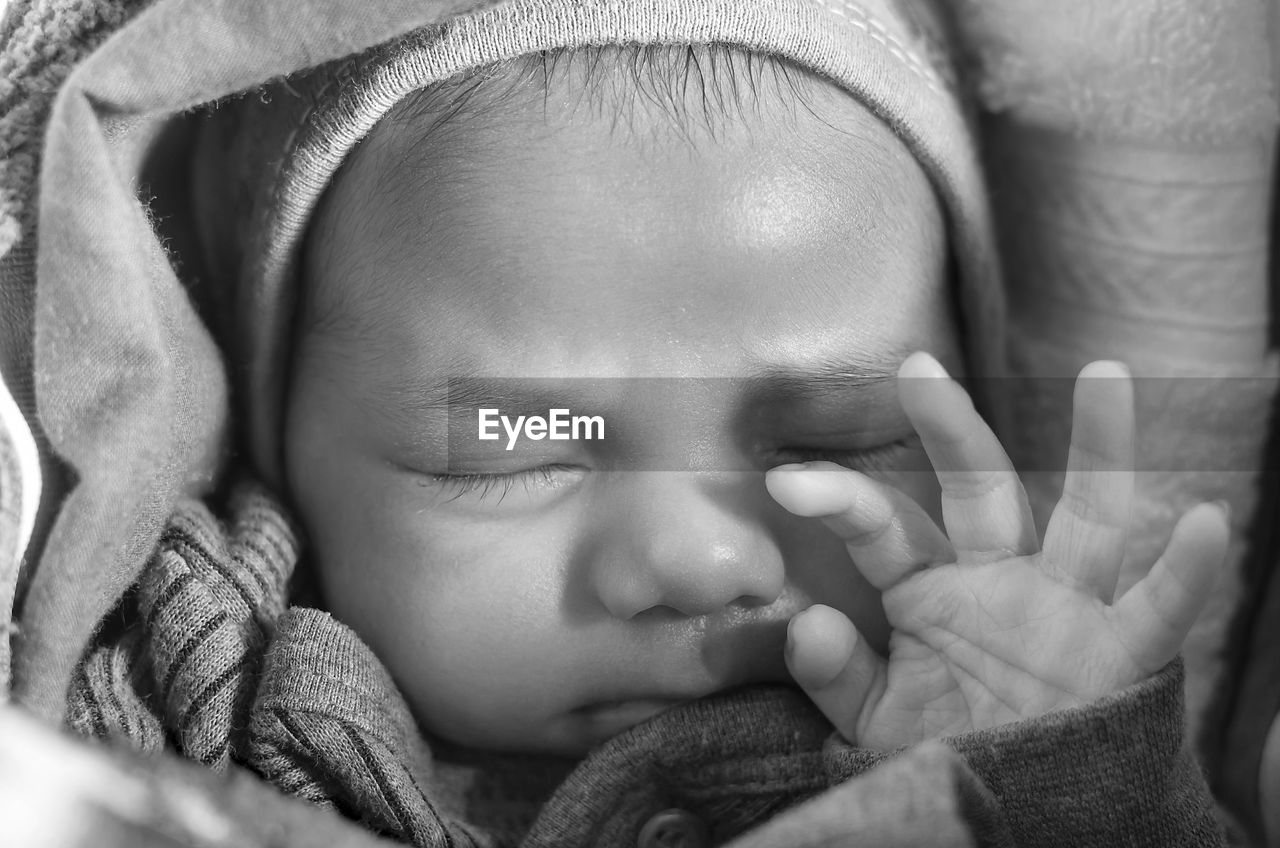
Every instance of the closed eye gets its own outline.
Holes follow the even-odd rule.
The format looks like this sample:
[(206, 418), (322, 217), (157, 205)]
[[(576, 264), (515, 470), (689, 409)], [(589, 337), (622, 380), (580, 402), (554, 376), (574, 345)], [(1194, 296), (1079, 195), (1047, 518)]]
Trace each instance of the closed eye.
[(549, 464), (512, 472), (490, 473), (459, 473), (455, 474), (433, 473), (425, 474), (419, 482), (421, 486), (435, 485), (450, 496), (446, 500), (450, 502), (469, 495), (476, 495), (477, 500), (486, 500), (496, 493), (498, 504), (519, 485), (529, 494), (541, 490), (554, 489), (566, 484), (562, 472), (580, 470), (573, 466), (554, 464)]
[[(479, 501), (490, 500), (496, 496), (495, 506), (518, 488), (529, 494), (558, 489), (570, 483), (567, 475), (582, 472), (582, 467), (562, 464), (548, 464), (511, 472), (419, 473), (419, 486), (439, 488), (447, 496), (446, 503), (470, 496)], [(892, 469), (907, 453), (919, 448), (919, 439), (914, 435), (869, 448), (843, 449), (804, 447), (782, 447), (769, 452), (769, 465), (815, 461), (828, 461), (860, 471), (873, 472)]]
[(785, 447), (774, 450), (770, 458), (770, 464), (800, 463), (814, 461), (829, 461), (858, 471), (871, 472), (890, 470), (907, 454), (920, 448), (919, 438), (914, 435), (869, 448), (849, 449), (798, 447)]

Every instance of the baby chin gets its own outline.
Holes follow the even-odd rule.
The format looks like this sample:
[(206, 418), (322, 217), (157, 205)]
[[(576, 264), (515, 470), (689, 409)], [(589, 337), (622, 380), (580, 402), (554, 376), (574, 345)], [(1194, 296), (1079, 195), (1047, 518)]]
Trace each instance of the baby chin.
[(569, 728), (577, 747), (581, 747), (582, 753), (686, 701), (677, 699), (641, 698), (615, 701), (606, 701), (585, 706), (571, 711), (568, 718)]
[(677, 657), (657, 657), (645, 662), (641, 654), (617, 665), (619, 676), (609, 674), (610, 679), (594, 688), (599, 696), (589, 696), (549, 722), (547, 741), (561, 753), (578, 756), (674, 707), (745, 685), (791, 683), (783, 657), (787, 619), (754, 619), (749, 616), (733, 625), (720, 620), (701, 632), (689, 634), (685, 649), (692, 649), (697, 660), (681, 662)]

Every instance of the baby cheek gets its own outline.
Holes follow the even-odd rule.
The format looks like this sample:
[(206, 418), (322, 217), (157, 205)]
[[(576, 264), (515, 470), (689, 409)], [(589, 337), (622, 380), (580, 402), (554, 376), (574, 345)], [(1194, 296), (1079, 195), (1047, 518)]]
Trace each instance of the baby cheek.
[(384, 558), (378, 569), (385, 578), (375, 590), (380, 597), (378, 629), (391, 631), (381, 639), (418, 675), (450, 679), (455, 685), (482, 687), (496, 675), (509, 679), (527, 665), (531, 657), (540, 657), (543, 672), (547, 665), (545, 649), (564, 639), (566, 629), (560, 612), (564, 569), (556, 546), (542, 544), (536, 536), (455, 522), (415, 512), (397, 519), (384, 517), (374, 531), (383, 541)]
[(530, 551), (514, 544), (477, 547), (454, 543), (450, 549), (435, 548), (438, 558), (389, 602), (399, 607), (388, 623), (394, 630), (379, 652), (403, 691), (418, 721), (432, 733), (465, 745), (516, 749), (538, 742), (557, 716), (573, 705), (568, 695), (578, 690), (579, 659), (584, 661), (582, 639), (563, 619), (554, 563), (531, 561)]

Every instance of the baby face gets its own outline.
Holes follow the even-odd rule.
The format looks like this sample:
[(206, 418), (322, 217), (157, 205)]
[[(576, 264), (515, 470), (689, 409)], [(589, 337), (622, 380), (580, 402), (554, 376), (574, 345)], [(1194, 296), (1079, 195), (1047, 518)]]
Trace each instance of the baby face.
[[(742, 684), (788, 681), (782, 651), (789, 618), (817, 601), (844, 611), (872, 644), (883, 647), (888, 635), (878, 595), (859, 575), (843, 545), (816, 522), (792, 517), (768, 497), (762, 471), (785, 462), (828, 458), (890, 481), (933, 509), (936, 484), (897, 400), (894, 371), (909, 351), (928, 350), (956, 374), (961, 366), (947, 283), (942, 215), (920, 167), (885, 127), (841, 92), (818, 89), (813, 114), (771, 115), (768, 108), (693, 141), (657, 127), (622, 134), (607, 117), (538, 97), (511, 101), (437, 130), (423, 154), (410, 127), (382, 124), (332, 186), (307, 247), (309, 314), (295, 363), (286, 429), (287, 477), (328, 609), (365, 639), (389, 669), (425, 730), (463, 745), (574, 756), (674, 704)], [(603, 419), (605, 439), (536, 439), (477, 439), (479, 407), (511, 416), (562, 408)], [(466, 408), (447, 405), (466, 384)]]

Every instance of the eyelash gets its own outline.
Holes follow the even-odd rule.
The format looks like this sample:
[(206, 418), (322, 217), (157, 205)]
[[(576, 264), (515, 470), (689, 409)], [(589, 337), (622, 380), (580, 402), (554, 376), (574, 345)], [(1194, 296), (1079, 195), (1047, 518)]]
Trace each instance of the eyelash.
[(556, 471), (569, 470), (570, 466), (552, 464), (514, 472), (486, 474), (428, 474), (428, 478), (450, 493), (449, 502), (478, 491), (480, 500), (487, 498), (494, 490), (501, 489), (498, 499), (499, 505), (518, 483), (523, 482), (527, 491), (535, 485), (548, 486), (555, 485), (554, 475)]
[[(483, 474), (428, 474), (428, 478), (449, 493), (448, 503), (478, 491), (480, 500), (484, 500), (497, 490), (499, 504), (519, 483), (524, 483), (526, 492), (535, 487), (550, 487), (556, 485), (555, 472), (573, 470), (572, 466), (551, 464), (514, 472)], [(905, 449), (912, 445), (914, 438), (904, 438), (883, 445), (861, 450), (781, 449), (775, 452), (781, 457), (776, 464), (823, 460), (866, 472), (885, 470)]]
[(775, 452), (779, 457), (777, 464), (817, 461), (830, 461), (865, 473), (887, 470), (902, 453), (918, 444), (917, 437), (911, 436), (871, 448), (854, 450), (796, 449), (788, 448), (780, 449)]

